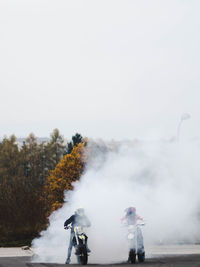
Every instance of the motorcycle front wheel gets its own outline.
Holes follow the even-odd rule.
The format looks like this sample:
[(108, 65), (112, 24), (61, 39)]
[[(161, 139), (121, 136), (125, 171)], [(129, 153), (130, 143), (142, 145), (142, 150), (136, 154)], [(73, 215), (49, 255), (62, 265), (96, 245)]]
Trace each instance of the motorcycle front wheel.
[(78, 263), (82, 265), (86, 265), (88, 261), (88, 256), (87, 252), (86, 247), (82, 247), (80, 254), (80, 255), (77, 256)]
[(129, 252), (129, 256), (128, 261), (133, 264), (134, 263), (136, 262), (136, 254), (134, 249), (131, 249)]

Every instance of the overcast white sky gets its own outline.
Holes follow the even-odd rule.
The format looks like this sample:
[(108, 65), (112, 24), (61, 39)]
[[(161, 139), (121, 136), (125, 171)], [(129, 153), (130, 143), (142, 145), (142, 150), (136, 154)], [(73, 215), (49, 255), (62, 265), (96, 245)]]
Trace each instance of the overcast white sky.
[(118, 139), (141, 137), (170, 137), (176, 135), (177, 126), (182, 114), (186, 112), (191, 114), (191, 119), (186, 121), (182, 124), (181, 135), (185, 138), (192, 138), (200, 135), (200, 18), (199, 14), (200, 6), (200, 0), (73, 0), (0, 0), (0, 136), (9, 135), (13, 133), (17, 136), (26, 136), (32, 131), (38, 136), (48, 136), (56, 126), (65, 137), (70, 137), (76, 132), (89, 137), (109, 139), (113, 138)]

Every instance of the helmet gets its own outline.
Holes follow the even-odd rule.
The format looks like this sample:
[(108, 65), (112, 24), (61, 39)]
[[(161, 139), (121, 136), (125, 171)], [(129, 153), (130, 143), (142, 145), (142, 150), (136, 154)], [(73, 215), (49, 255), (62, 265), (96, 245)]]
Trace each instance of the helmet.
[(131, 215), (132, 214), (136, 213), (136, 208), (134, 207), (130, 207), (125, 209), (126, 215), (127, 216)]
[(84, 209), (82, 208), (78, 208), (75, 212), (77, 215), (82, 216), (84, 215)]

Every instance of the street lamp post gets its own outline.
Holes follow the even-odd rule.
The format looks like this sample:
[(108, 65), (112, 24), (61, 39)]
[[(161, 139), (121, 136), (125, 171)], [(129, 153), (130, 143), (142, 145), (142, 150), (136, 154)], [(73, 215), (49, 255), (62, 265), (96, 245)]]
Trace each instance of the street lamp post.
[(179, 141), (180, 137), (180, 133), (182, 122), (185, 120), (190, 119), (191, 116), (189, 115), (191, 114), (185, 113), (183, 114), (182, 115), (180, 121), (178, 125), (177, 132), (177, 141)]

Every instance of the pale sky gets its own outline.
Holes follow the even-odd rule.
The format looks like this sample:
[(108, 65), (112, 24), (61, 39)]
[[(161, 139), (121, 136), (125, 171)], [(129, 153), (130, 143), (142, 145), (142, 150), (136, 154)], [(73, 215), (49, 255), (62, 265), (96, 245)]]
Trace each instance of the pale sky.
[(200, 20), (199, 12), (200, 8), (200, 0), (58, 0), (0, 0), (0, 136), (15, 134), (18, 137), (24, 137), (33, 132), (37, 136), (48, 136), (55, 127), (67, 138), (78, 132), (85, 136), (96, 138), (113, 139), (156, 138), (169, 138), (176, 135), (178, 123), (183, 113), (189, 113), (192, 117), (182, 124), (181, 135), (186, 138), (200, 137)]

